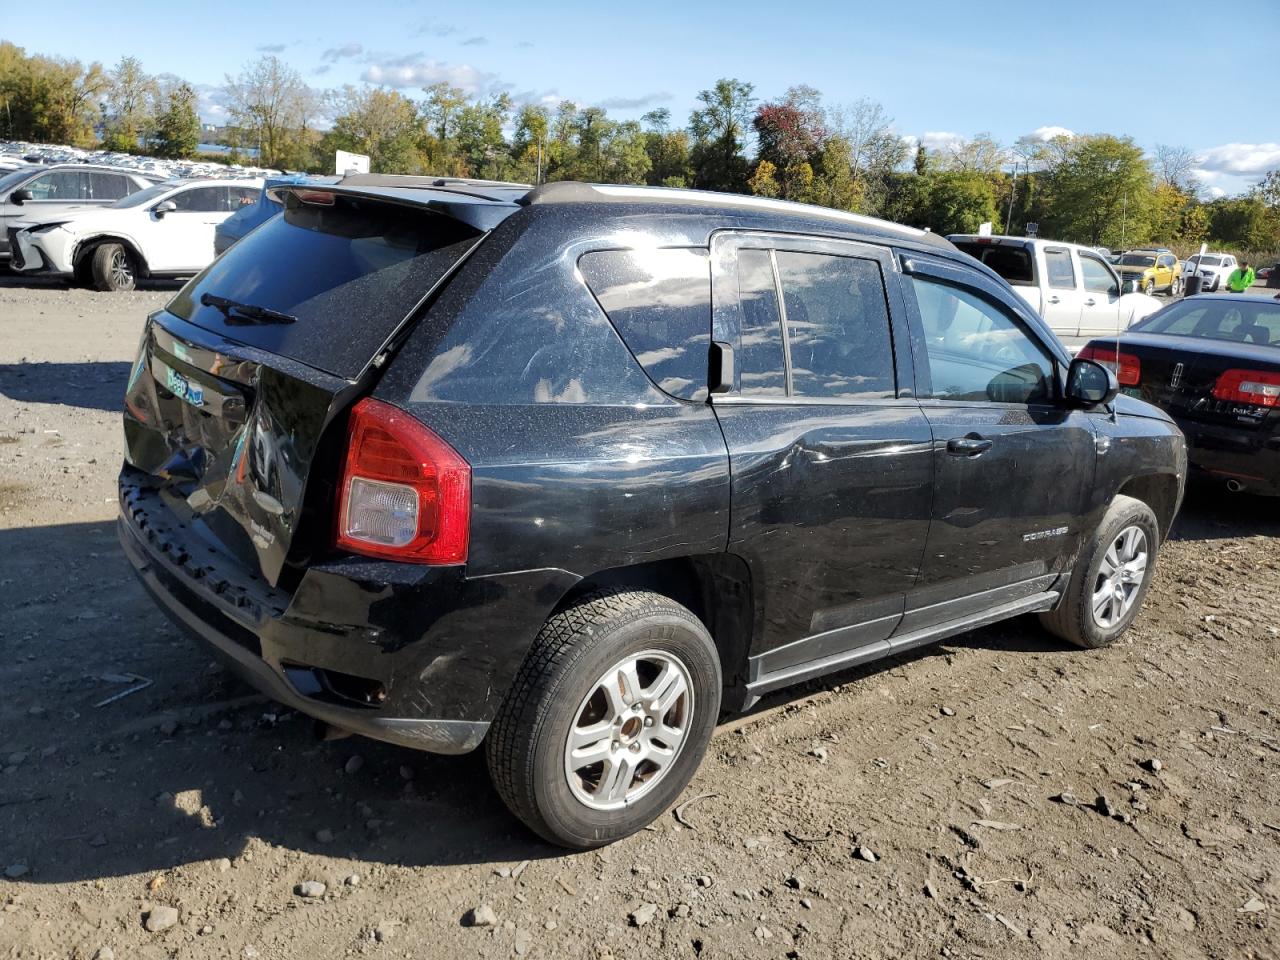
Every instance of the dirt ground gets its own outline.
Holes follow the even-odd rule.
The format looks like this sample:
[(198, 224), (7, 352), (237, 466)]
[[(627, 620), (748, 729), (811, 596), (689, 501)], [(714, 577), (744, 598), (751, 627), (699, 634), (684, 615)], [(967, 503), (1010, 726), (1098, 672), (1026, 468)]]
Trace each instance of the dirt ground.
[[(1160, 558), (1159, 574), (1138, 624), (1116, 648), (1086, 654), (1049, 640), (1033, 619), (1008, 622), (921, 652), (795, 689), (722, 726), (682, 806), (633, 838), (598, 852), (570, 856), (533, 839), (490, 792), (481, 756), (436, 758), (362, 740), (316, 743), (309, 722), (253, 695), (164, 619), (129, 573), (114, 538), (114, 483), (122, 448), (117, 408), (145, 313), (163, 304), (170, 291), (100, 294), (0, 279), (0, 931), (0, 958), (237, 958), (674, 957), (1073, 957), (1280, 958), (1280, 504), (1204, 490), (1193, 494)], [(491, 926), (464, 921), (480, 905), (493, 910)], [(318, 898), (294, 892), (307, 880), (326, 885)], [(139, 683), (146, 689), (100, 705)]]

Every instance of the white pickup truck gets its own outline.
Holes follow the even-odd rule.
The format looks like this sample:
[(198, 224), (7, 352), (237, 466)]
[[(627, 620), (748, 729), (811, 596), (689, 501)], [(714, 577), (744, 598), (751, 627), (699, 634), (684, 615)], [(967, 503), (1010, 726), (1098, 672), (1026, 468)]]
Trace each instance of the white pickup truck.
[(1139, 293), (1123, 293), (1120, 279), (1101, 254), (1090, 247), (1035, 238), (1003, 236), (952, 235), (947, 238), (962, 251), (981, 261), (1006, 280), (1039, 314), (1068, 348), (1077, 348), (1095, 336), (1116, 333), (1160, 308), (1163, 304), (1154, 297)]

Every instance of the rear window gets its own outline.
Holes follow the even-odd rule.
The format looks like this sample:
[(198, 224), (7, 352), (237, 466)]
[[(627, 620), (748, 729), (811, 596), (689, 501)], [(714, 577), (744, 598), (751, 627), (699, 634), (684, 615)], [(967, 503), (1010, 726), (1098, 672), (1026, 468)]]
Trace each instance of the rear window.
[[(244, 238), (184, 288), (166, 308), (176, 316), (235, 341), (282, 355), (345, 378), (354, 378), (416, 306), (481, 237), (480, 232), (449, 217), (428, 211), (358, 198), (338, 197), (333, 205), (308, 205), (291, 198), (283, 213)], [(294, 323), (248, 323), (200, 300), (206, 294), (296, 317)]]
[(579, 268), (587, 285), (634, 356), (654, 382), (667, 394), (685, 400), (704, 400), (707, 395), (707, 371), (710, 336), (710, 270), (706, 249), (673, 248), (669, 249), (617, 250), (586, 253), (579, 259)]
[(1257, 303), (1230, 299), (1214, 300), (1208, 298), (1196, 297), (1181, 301), (1156, 313), (1132, 326), (1131, 331), (1266, 345), (1280, 348), (1280, 303), (1261, 299)]
[(957, 248), (983, 263), (1012, 285), (1035, 285), (1031, 250), (1022, 246), (984, 244), (973, 242), (956, 243)]

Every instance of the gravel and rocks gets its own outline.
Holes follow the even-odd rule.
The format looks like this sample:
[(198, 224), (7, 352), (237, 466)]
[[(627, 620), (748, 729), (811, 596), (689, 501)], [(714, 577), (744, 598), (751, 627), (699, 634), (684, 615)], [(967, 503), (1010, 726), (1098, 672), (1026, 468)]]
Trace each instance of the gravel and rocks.
[[(491, 791), (482, 755), (437, 758), (366, 740), (315, 742), (309, 720), (263, 699), (177, 630), (149, 598), (119, 554), (115, 481), (121, 457), (120, 400), (145, 316), (174, 295), (173, 283), (117, 296), (0, 276), (0, 678), (0, 955), (44, 957), (316, 960), (321, 957), (783, 958), (870, 957), (1020, 960), (1027, 957), (1280, 958), (1280, 662), (1274, 654), (1280, 635), (1280, 502), (1194, 490), (1167, 541), (1139, 623), (1111, 649), (1067, 650), (1026, 617), (770, 696), (747, 718), (725, 718), (683, 800), (699, 803), (609, 848), (568, 856), (522, 830)], [(94, 705), (134, 684), (134, 675), (152, 683), (101, 708)]]

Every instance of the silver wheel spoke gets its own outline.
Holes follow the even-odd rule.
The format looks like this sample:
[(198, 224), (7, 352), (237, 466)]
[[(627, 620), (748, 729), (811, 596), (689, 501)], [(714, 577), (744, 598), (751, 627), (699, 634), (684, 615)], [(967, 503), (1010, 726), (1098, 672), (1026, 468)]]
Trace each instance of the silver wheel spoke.
[(1101, 560), (1091, 604), (1095, 622), (1106, 630), (1116, 626), (1131, 612), (1148, 571), (1147, 537), (1145, 531), (1136, 524), (1125, 528), (1115, 537)]
[(583, 700), (564, 742), (564, 769), (569, 788), (579, 802), (596, 810), (618, 809), (635, 801), (661, 780), (678, 759), (694, 718), (693, 687), (687, 668), (670, 652), (653, 650), (627, 657), (602, 675)]
[(653, 715), (658, 718), (664, 717), (669, 711), (686, 689), (683, 677), (678, 669), (674, 665), (668, 664), (646, 692), (646, 696), (651, 702)]
[(623, 800), (634, 776), (634, 756), (629, 753), (620, 753), (609, 762), (598, 786), (597, 793), (604, 800), (614, 802)]

